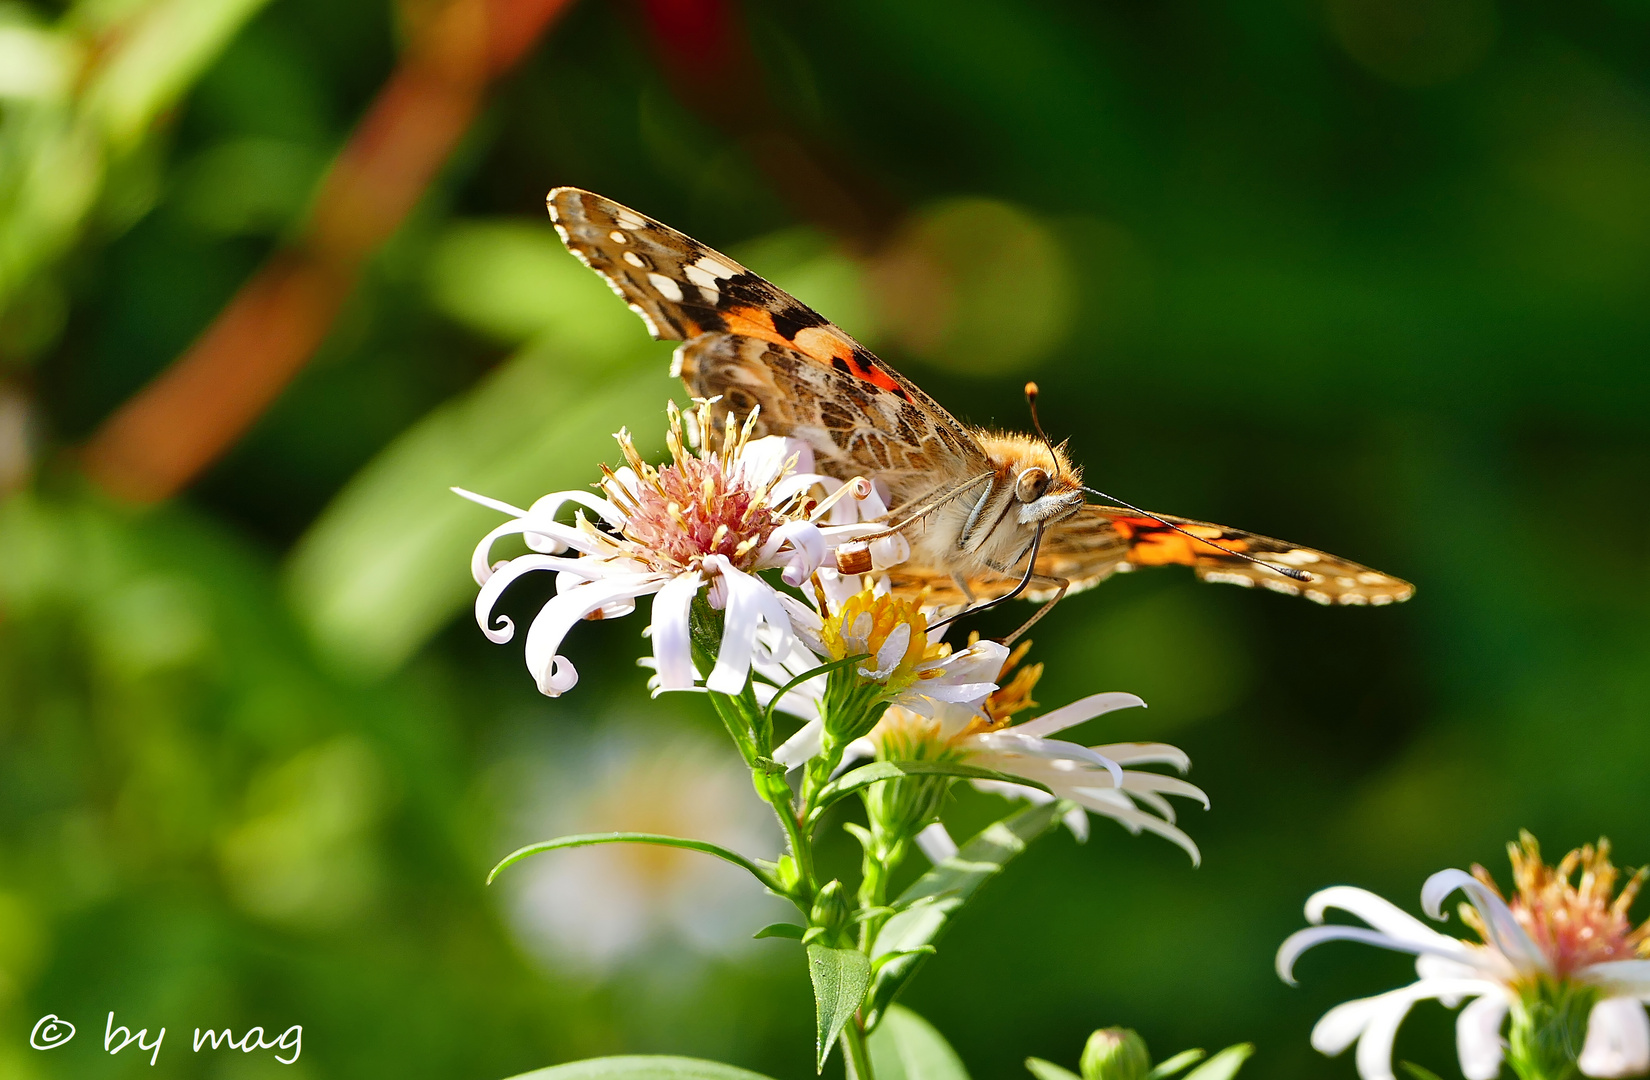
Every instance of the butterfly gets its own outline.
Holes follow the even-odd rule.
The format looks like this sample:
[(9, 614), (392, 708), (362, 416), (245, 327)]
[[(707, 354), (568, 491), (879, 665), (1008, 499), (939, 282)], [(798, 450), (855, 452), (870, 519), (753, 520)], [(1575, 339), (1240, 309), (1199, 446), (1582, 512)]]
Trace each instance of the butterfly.
[[(733, 260), (632, 209), (585, 190), (561, 186), (546, 198), (550, 216), (563, 243), (637, 313), (655, 339), (681, 341), (671, 368), (695, 398), (715, 399), (719, 425), (730, 411), (742, 418), (758, 408), (758, 433), (789, 436), (811, 446), (818, 469), (841, 478), (870, 477), (885, 485), (891, 497), (884, 525), (910, 543), (910, 558), (889, 570), (891, 588), (936, 609), (953, 612), (1019, 595), (1050, 602), (1137, 567), (1188, 564), (1202, 580), (1263, 587), (1326, 604), (1381, 605), (1407, 600), (1415, 589), (1402, 580), (1320, 551), (1210, 523), (1087, 501), (1079, 467), (1047, 439), (965, 426), (922, 390), (816, 312)], [(871, 569), (868, 554), (860, 565), (838, 564), (851, 573)]]

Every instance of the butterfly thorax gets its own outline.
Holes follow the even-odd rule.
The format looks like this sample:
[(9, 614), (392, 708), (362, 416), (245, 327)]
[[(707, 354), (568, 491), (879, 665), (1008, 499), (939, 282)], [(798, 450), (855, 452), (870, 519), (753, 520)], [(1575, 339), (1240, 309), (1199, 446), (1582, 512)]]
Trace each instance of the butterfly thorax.
[(1059, 448), (1052, 450), (1040, 441), (1020, 435), (979, 432), (975, 434), (990, 468), (957, 487), (954, 493), (908, 532), (914, 561), (933, 567), (989, 568), (1001, 572), (1023, 560), (1039, 525), (1047, 526), (1069, 518), (1084, 504), (1079, 471)]

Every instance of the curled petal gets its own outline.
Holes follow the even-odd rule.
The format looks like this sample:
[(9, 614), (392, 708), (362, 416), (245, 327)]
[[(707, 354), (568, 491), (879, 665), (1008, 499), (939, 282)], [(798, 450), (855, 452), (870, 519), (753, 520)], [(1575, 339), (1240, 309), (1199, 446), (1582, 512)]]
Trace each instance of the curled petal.
[[(1326, 941), (1339, 940), (1356, 941), (1395, 951), (1416, 954), (1428, 953), (1459, 961), (1462, 951), (1459, 942), (1447, 938), (1443, 940), (1455, 943), (1453, 948), (1394, 936), (1370, 928), (1339, 925), (1310, 927), (1291, 934), (1280, 947), (1275, 962), (1276, 971), (1285, 982), (1294, 984), (1293, 965), (1302, 953)], [(1487, 979), (1477, 981), (1483, 985), (1495, 985)]]
[(505, 616), (499, 616), (495, 627), (492, 618), (492, 610), (507, 587), (524, 574), (540, 570), (552, 570), (571, 573), (579, 569), (579, 560), (547, 555), (528, 555), (512, 560), (485, 579), (477, 595), (474, 606), (476, 621), (486, 637), (495, 643), (506, 643), (513, 637), (514, 627), (512, 620)]
[(1119, 692), (1110, 692), (1091, 695), (1051, 711), (1022, 724), (1016, 725), (1016, 730), (1033, 735), (1046, 736), (1112, 711), (1134, 707), (1146, 708), (1146, 703), (1136, 695)]
[[(826, 553), (826, 542), (816, 525), (804, 521), (793, 521), (780, 526), (771, 533), (758, 558), (758, 566), (780, 565), (784, 567), (781, 577), (791, 587), (800, 587), (823, 563)], [(787, 554), (781, 551), (787, 544), (791, 549)]]
[(1178, 778), (1150, 772), (1136, 771), (1128, 771), (1123, 774), (1124, 779), (1122, 787), (1129, 792), (1138, 794), (1151, 793), (1165, 793), (1193, 799), (1202, 803), (1204, 809), (1209, 809), (1210, 803), (1208, 796), (1202, 789)]
[(616, 529), (622, 529), (628, 521), (628, 517), (611, 502), (588, 492), (571, 490), (548, 494), (535, 501), (529, 509), (527, 516), (539, 522), (552, 522), (563, 506), (570, 502), (591, 510)]
[(1452, 948), (1465, 955), (1468, 950), (1459, 940), (1440, 933), (1377, 894), (1364, 889), (1348, 886), (1336, 886), (1317, 891), (1306, 901), (1305, 911), (1308, 921), (1317, 924), (1323, 923), (1326, 912), (1333, 907), (1363, 919), (1366, 923), (1391, 936), (1447, 949)]
[(526, 662), (544, 694), (554, 697), (570, 689), (577, 679), (577, 672), (566, 658), (558, 655), (560, 644), (572, 626), (590, 614), (624, 598), (632, 598), (656, 591), (660, 585), (657, 578), (641, 579), (629, 578), (615, 581), (594, 581), (557, 595), (544, 605), (529, 628), (525, 645)]
[(1613, 997), (1598, 1002), (1590, 1012), (1584, 1046), (1576, 1061), (1582, 1074), (1596, 1078), (1616, 1078), (1642, 1075), (1650, 1069), (1650, 1022), (1641, 1003), (1632, 997)]
[(1504, 900), (1494, 891), (1470, 875), (1457, 869), (1447, 869), (1431, 875), (1423, 885), (1422, 904), (1424, 911), (1431, 917), (1441, 921), (1446, 918), (1441, 909), (1442, 901), (1458, 889), (1466, 893), (1469, 900), (1478, 911), (1487, 930), (1490, 941), (1519, 971), (1550, 974), (1552, 970), (1550, 961), (1518, 923)]
[(1457, 1016), (1457, 1048), (1459, 1063), (1465, 1080), (1496, 1080), (1500, 1073), (1506, 1045), (1499, 1032), (1509, 1010), (1509, 1000), (1501, 994), (1486, 993), (1468, 1004)]

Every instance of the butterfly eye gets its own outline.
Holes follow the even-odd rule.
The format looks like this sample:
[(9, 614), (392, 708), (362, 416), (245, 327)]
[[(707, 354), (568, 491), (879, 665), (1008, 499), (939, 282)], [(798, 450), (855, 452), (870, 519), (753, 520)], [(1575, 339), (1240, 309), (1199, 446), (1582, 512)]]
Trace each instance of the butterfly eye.
[(1019, 474), (1016, 484), (1016, 496), (1021, 503), (1030, 503), (1035, 501), (1045, 493), (1050, 483), (1050, 477), (1043, 469), (1034, 466), (1025, 469)]

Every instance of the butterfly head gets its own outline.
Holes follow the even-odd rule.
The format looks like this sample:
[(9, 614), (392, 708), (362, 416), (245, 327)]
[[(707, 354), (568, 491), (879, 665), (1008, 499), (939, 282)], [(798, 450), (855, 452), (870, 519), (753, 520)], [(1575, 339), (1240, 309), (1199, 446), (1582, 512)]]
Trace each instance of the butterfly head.
[(1074, 513), (1086, 500), (1080, 484), (1081, 472), (1068, 458), (1061, 447), (1049, 447), (1043, 442), (1022, 436), (999, 436), (988, 449), (993, 450), (1002, 472), (1011, 481), (1020, 523), (1026, 525), (1058, 521)]

